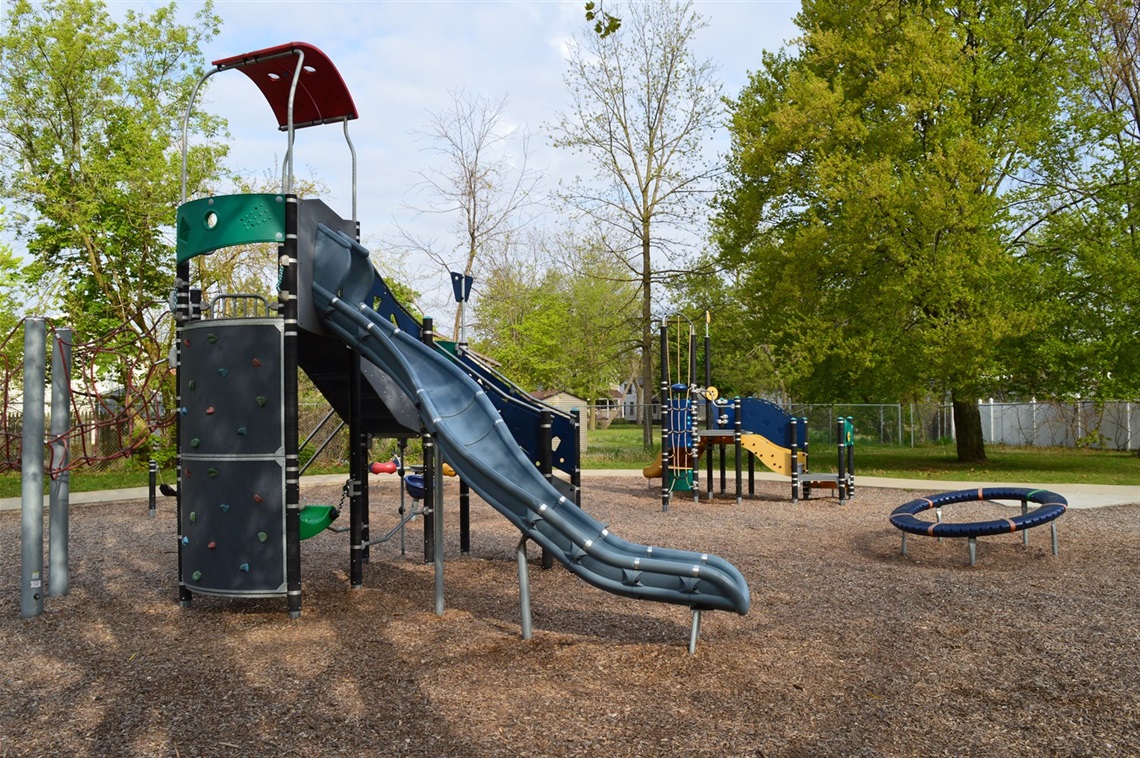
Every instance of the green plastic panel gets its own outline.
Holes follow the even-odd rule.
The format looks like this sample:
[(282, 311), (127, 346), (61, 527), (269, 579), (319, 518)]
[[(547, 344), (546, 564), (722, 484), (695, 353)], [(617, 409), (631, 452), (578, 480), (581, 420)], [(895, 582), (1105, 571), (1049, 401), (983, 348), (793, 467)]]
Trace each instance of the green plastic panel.
[(177, 262), (181, 263), (199, 255), (232, 246), (266, 242), (279, 243), (285, 240), (285, 196), (278, 194), (244, 194), (202, 198), (182, 204), (177, 211)]

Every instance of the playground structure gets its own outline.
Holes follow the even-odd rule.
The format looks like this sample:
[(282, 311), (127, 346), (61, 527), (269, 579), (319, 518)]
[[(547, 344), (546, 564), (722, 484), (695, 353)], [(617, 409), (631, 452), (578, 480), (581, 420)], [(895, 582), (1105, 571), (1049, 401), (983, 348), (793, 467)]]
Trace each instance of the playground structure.
[[(896, 508), (890, 516), (890, 523), (902, 531), (901, 554), (907, 554), (907, 534), (937, 537), (964, 538), (968, 539), (969, 565), (975, 566), (977, 538), (1022, 531), (1023, 545), (1028, 546), (1028, 529), (1050, 523), (1052, 555), (1058, 555), (1057, 518), (1066, 512), (1068, 504), (1064, 496), (1042, 489), (1033, 490), (1022, 488), (1000, 487), (946, 492), (912, 500)], [(985, 521), (949, 523), (942, 521), (942, 508), (947, 505), (960, 503), (999, 500), (1021, 500), (1021, 514), (1008, 519), (1004, 518)], [(917, 519), (916, 514), (932, 508), (936, 511), (936, 522)], [(1030, 512), (1028, 504), (1032, 502), (1038, 506)]]
[[(422, 513), (424, 517), (425, 557), (436, 565), (436, 613), (443, 613), (443, 488), (438, 484), (446, 460), (461, 480), (521, 531), (517, 551), (523, 636), (530, 637), (529, 588), (526, 572), (526, 542), (532, 541), (584, 581), (615, 594), (688, 606), (694, 611), (689, 650), (696, 644), (702, 610), (749, 611), (748, 584), (731, 563), (707, 554), (639, 545), (623, 541), (579, 508), (578, 418), (541, 406), (459, 344), (436, 341), (430, 319), (419, 322), (398, 302), (360, 244), (356, 209), (356, 159), (347, 128), (358, 112), (333, 62), (311, 44), (291, 43), (217, 61), (199, 84), (221, 71), (236, 70), (248, 76), (265, 96), (288, 139), (281, 193), (185, 199), (185, 139), (183, 146), (183, 201), (177, 219), (177, 296), (179, 601), (189, 607), (195, 594), (241, 597), (285, 596), (290, 617), (301, 615), (300, 540), (330, 526), (337, 509), (324, 505), (303, 517), (299, 497), (297, 377), (303, 370), (349, 427), (350, 586), (362, 587), (368, 539), (367, 451), (371, 436), (423, 441)], [(232, 315), (191, 287), (191, 261), (219, 249), (263, 242), (277, 243), (280, 270), (278, 299)], [(353, 161), (352, 218), (344, 219), (318, 199), (301, 199), (291, 192), (295, 129), (342, 123)]]
[[(660, 326), (661, 404), (661, 456), (641, 472), (648, 479), (662, 477), (662, 510), (667, 512), (673, 492), (692, 492), (694, 501), (699, 501), (700, 459), (705, 457), (708, 500), (714, 497), (714, 452), (719, 452), (720, 493), (726, 493), (727, 447), (732, 445), (736, 502), (742, 503), (744, 458), (747, 454), (748, 494), (755, 495), (755, 460), (776, 473), (790, 478), (792, 502), (810, 498), (813, 489), (835, 489), (841, 506), (854, 495), (854, 431), (851, 418), (836, 419), (837, 467), (834, 473), (809, 471), (807, 418), (796, 418), (768, 400), (756, 398), (720, 399), (718, 390), (712, 385), (710, 315), (706, 311), (704, 343), (704, 386), (694, 384), (697, 357), (696, 334), (691, 322), (680, 316), (662, 319)], [(705, 428), (700, 430), (696, 401), (705, 401)], [(670, 322), (676, 326), (676, 340), (670, 339)]]

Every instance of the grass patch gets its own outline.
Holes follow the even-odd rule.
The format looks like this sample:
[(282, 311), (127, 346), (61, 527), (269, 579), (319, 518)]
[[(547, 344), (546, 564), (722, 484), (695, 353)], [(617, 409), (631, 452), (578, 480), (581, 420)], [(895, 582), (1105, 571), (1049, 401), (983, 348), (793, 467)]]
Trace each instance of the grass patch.
[[(855, 446), (856, 475), (894, 478), (966, 481), (1021, 482), (1038, 484), (1074, 483), (1140, 486), (1140, 458), (1133, 452), (1064, 448), (1019, 448), (1000, 446), (987, 446), (988, 463), (982, 464), (965, 464), (957, 462), (954, 444), (936, 444), (908, 447), (862, 443)], [(658, 458), (660, 429), (654, 428), (652, 450), (643, 447), (641, 427), (630, 425), (615, 425), (606, 430), (589, 432), (588, 450), (582, 461), (582, 469), (642, 469)], [(71, 492), (80, 492), (145, 487), (149, 481), (145, 467), (121, 465), (111, 471), (95, 472), (81, 469), (71, 473), (69, 487)], [(834, 471), (836, 461), (832, 446), (813, 442), (812, 469), (819, 471)], [(9, 498), (22, 495), (19, 472), (0, 474), (0, 497)], [(345, 473), (345, 467), (313, 466), (306, 473)], [(159, 471), (159, 482), (175, 483), (174, 470)]]
[[(987, 446), (988, 462), (980, 465), (958, 463), (953, 443), (907, 447), (860, 443), (855, 448), (856, 475), (894, 478), (1043, 483), (1078, 483), (1140, 486), (1140, 460), (1134, 452), (1065, 448), (1034, 448)], [(641, 469), (656, 459), (659, 449), (660, 429), (654, 428), (654, 445), (650, 452), (643, 447), (641, 427), (625, 425), (590, 432), (588, 450), (583, 459), (583, 469)], [(831, 444), (812, 442), (812, 469), (823, 472), (835, 470), (836, 455)]]

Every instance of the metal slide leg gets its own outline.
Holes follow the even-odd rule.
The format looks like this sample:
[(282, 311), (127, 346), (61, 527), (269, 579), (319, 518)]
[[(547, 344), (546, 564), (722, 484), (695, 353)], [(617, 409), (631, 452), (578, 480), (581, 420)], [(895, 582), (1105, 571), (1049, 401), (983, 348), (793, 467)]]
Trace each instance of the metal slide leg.
[(693, 618), (688, 651), (690, 655), (695, 655), (696, 645), (700, 634), (701, 614), (701, 610), (695, 609), (693, 612)]
[(526, 548), (527, 539), (524, 535), (518, 543), (516, 548), (520, 593), (520, 609), (522, 638), (529, 641), (532, 636), (532, 629), (528, 570)]

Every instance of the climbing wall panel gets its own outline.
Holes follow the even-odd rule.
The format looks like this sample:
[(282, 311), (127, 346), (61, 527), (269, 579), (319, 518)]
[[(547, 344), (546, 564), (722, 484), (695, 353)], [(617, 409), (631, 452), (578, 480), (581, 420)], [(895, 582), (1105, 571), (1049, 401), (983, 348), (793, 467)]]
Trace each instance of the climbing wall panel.
[(190, 324), (183, 332), (181, 379), (182, 415), (180, 439), (182, 454), (180, 548), (182, 552), (183, 584), (193, 592), (222, 595), (267, 596), (284, 594), (287, 588), (286, 573), (283, 340), (282, 321), (274, 319), (209, 319)]

